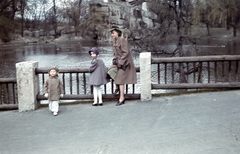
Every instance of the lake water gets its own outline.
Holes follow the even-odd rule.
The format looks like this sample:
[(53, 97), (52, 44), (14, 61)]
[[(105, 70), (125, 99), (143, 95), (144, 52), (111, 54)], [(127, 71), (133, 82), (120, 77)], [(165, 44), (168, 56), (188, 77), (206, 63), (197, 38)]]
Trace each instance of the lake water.
[[(113, 54), (111, 43), (100, 44), (95, 42), (87, 41), (83, 41), (81, 42), (51, 44), (28, 44), (24, 45), (16, 44), (12, 44), (0, 45), (0, 78), (16, 78), (16, 71), (15, 64), (19, 62), (28, 61), (37, 61), (40, 68), (48, 68), (54, 66), (61, 68), (87, 68), (90, 66), (91, 58), (88, 52), (91, 48), (95, 46), (99, 48), (100, 52), (100, 56), (104, 61), (107, 66), (111, 66)], [(208, 40), (204, 40), (199, 43), (195, 48), (197, 49), (193, 55), (192, 50), (193, 47), (185, 45), (184, 48), (188, 50), (185, 54), (197, 56), (210, 55), (229, 55), (240, 54), (240, 41), (230, 41)], [(139, 52), (134, 52), (133, 55), (135, 66), (138, 67), (139, 65)], [(162, 48), (175, 48), (177, 45), (162, 45)]]

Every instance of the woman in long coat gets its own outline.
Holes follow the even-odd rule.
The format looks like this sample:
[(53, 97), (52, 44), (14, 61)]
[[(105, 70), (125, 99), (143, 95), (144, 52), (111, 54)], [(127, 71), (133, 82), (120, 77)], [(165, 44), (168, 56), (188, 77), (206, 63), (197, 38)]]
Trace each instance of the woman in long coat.
[[(117, 27), (113, 27), (111, 30), (111, 35), (113, 39), (113, 46), (114, 54), (114, 58), (120, 57), (120, 59), (117, 65), (118, 67), (118, 69), (114, 80), (116, 85), (119, 85), (120, 95), (119, 99), (116, 105), (118, 106), (123, 104), (125, 103), (124, 90), (125, 84), (136, 84), (137, 82), (136, 74), (136, 70), (134, 65), (132, 57), (127, 40), (125, 38), (121, 37), (122, 32)], [(126, 67), (126, 69), (122, 69), (122, 68), (127, 62), (128, 64)]]

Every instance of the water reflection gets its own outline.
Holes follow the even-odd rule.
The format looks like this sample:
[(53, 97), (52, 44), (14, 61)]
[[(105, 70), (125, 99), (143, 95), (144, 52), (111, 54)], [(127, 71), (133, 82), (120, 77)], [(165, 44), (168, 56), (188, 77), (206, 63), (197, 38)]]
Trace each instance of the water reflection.
[[(85, 68), (90, 66), (91, 58), (88, 53), (88, 50), (92, 47), (97, 45), (93, 43), (80, 44), (80, 43), (71, 44), (56, 44), (32, 45), (10, 46), (6, 46), (0, 49), (0, 56), (1, 54), (0, 63), (0, 68), (1, 66), (0, 75), (1, 78), (14, 77), (16, 76), (15, 64), (19, 62), (26, 61), (36, 61), (39, 63), (39, 67), (47, 67), (56, 66), (60, 68), (73, 67), (80, 67)], [(107, 65), (111, 65), (111, 60), (113, 55), (111, 46), (100, 46), (99, 48), (101, 52), (100, 55), (104, 60)]]
[[(86, 68), (90, 66), (91, 57), (89, 56), (88, 51), (91, 47), (96, 46), (100, 49), (100, 56), (105, 62), (107, 66), (110, 66), (112, 62), (112, 55), (113, 57), (112, 47), (110, 42), (100, 44), (95, 42), (87, 41), (75, 42), (69, 43), (69, 42), (57, 44), (49, 44), (15, 45), (1, 45), (0, 52), (0, 68), (1, 66), (0, 74), (0, 78), (8, 78), (16, 76), (16, 71), (15, 64), (19, 62), (26, 61), (36, 61), (39, 63), (39, 67), (43, 68), (47, 67), (56, 66), (60, 68), (79, 67)], [(209, 40), (201, 40), (196, 46), (195, 54), (192, 47), (191, 49), (188, 44), (183, 47), (187, 49), (185, 54), (192, 56), (217, 55), (236, 54), (240, 54), (240, 41), (225, 41), (213, 40), (207, 39)], [(133, 55), (135, 65), (139, 67), (139, 52), (134, 52)], [(168, 49), (174, 48), (177, 46), (176, 45), (168, 46)], [(165, 45), (160, 45), (163, 47)]]

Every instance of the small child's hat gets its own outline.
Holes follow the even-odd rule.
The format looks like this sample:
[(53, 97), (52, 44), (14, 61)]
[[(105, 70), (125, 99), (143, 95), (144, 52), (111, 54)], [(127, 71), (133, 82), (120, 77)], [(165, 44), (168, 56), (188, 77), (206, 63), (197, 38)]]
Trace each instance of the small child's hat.
[(51, 70), (55, 70), (58, 74), (59, 70), (57, 67), (56, 67), (52, 67), (49, 69), (49, 73)]
[(90, 56), (92, 51), (93, 52), (97, 55), (99, 54), (99, 52), (97, 48), (95, 47), (93, 47), (89, 52)]

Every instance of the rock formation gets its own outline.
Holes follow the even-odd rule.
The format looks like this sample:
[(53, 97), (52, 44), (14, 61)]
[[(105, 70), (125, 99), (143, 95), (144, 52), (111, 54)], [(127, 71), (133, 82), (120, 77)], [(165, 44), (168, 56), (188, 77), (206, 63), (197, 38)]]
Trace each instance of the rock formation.
[(153, 29), (156, 25), (153, 20), (157, 18), (157, 15), (150, 11), (148, 7), (148, 2), (145, 2), (137, 4), (132, 5), (133, 1), (131, 0), (110, 0), (104, 2), (94, 1), (89, 2), (90, 8), (90, 13), (92, 17), (94, 17), (95, 22), (92, 23), (97, 23), (97, 25), (92, 25), (87, 31), (89, 32), (85, 34), (92, 38), (97, 36), (97, 40), (105, 41), (109, 40), (110, 36), (109, 31), (112, 25), (118, 26), (119, 28), (123, 30), (123, 37), (138, 39), (146, 35), (146, 32), (142, 30), (145, 29)]

